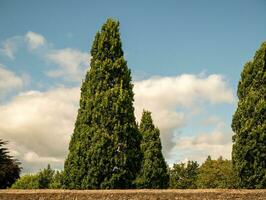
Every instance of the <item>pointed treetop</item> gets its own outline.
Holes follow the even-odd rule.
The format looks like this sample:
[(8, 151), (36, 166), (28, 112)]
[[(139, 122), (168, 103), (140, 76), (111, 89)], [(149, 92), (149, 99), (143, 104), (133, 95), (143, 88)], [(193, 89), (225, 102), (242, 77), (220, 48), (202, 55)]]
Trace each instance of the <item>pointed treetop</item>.
[(238, 89), (237, 94), (239, 99), (241, 99), (245, 97), (250, 91), (256, 89), (262, 85), (260, 80), (264, 80), (266, 79), (265, 75), (266, 61), (266, 42), (263, 42), (258, 50), (257, 50), (255, 55), (252, 61), (247, 62), (244, 66), (244, 68), (241, 74), (241, 78), (238, 85)]
[(91, 53), (92, 57), (95, 59), (102, 60), (111, 59), (112, 61), (123, 56), (122, 44), (121, 42), (119, 30), (119, 22), (109, 17), (102, 27), (100, 32), (97, 32), (92, 46)]
[(207, 161), (211, 161), (212, 159), (210, 155), (209, 154), (206, 160)]
[(141, 132), (148, 131), (146, 130), (154, 129), (155, 127), (153, 123), (152, 117), (151, 116), (151, 112), (146, 110), (143, 110), (142, 116), (140, 124), (140, 128)]
[(138, 188), (168, 188), (169, 178), (167, 171), (167, 166), (162, 153), (162, 147), (160, 137), (160, 130), (154, 126), (153, 121), (151, 116), (151, 112), (144, 110), (142, 116), (140, 127), (140, 132), (142, 136), (141, 146), (141, 150), (143, 155), (143, 158), (141, 166), (141, 170), (136, 180), (136, 184)]

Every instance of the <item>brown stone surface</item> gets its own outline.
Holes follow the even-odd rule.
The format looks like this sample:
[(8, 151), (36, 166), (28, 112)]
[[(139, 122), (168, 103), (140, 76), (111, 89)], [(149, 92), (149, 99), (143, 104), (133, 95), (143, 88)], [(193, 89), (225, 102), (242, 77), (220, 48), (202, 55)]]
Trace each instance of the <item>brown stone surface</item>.
[(95, 200), (93, 199), (102, 200), (189, 200), (193, 199), (200, 200), (227, 200), (231, 199), (258, 200), (266, 200), (266, 190), (233, 190), (211, 189), (201, 190), (203, 189), (193, 190), (172, 190), (167, 190), (0, 190), (0, 200), (65, 200)]

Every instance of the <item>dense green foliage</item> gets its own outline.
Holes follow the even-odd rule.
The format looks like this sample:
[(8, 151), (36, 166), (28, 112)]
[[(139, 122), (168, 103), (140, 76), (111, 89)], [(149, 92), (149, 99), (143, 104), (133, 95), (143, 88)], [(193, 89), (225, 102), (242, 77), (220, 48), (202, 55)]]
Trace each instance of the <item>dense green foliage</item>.
[(199, 164), (195, 161), (189, 161), (186, 163), (174, 164), (172, 168), (169, 169), (170, 179), (170, 188), (183, 189), (193, 189), (197, 188), (196, 182), (198, 174)]
[(50, 188), (51, 189), (55, 189), (62, 188), (63, 183), (63, 179), (62, 172), (56, 171), (52, 169), (51, 168), (49, 164), (48, 164), (47, 168), (42, 169), (42, 170), (35, 174), (27, 174), (19, 178), (12, 186), (13, 189), (46, 189)]
[(50, 165), (48, 164), (47, 168), (44, 169), (39, 172), (38, 177), (39, 188), (41, 189), (50, 188), (50, 184), (52, 183), (53, 179), (53, 178), (55, 171), (51, 169)]
[(140, 151), (140, 137), (134, 115), (133, 100), (133, 85), (131, 82), (131, 73), (123, 56), (123, 53), (119, 30), (119, 22), (109, 19), (102, 27), (101, 31), (96, 34), (91, 51), (91, 60), (90, 69), (87, 73), (81, 88), (80, 108), (79, 109), (74, 131), (69, 146), (69, 153), (65, 163), (65, 170), (64, 183), (67, 188), (87, 189), (88, 188), (129, 188), (133, 187), (132, 183), (138, 173), (141, 160)]
[(236, 177), (232, 167), (232, 162), (229, 160), (225, 160), (221, 157), (216, 160), (212, 160), (210, 156), (206, 159), (206, 160), (200, 167), (198, 172), (197, 183), (197, 187), (200, 188), (235, 188)]
[(142, 136), (141, 145), (141, 150), (143, 157), (141, 168), (140, 172), (136, 180), (136, 184), (138, 188), (167, 188), (169, 183), (169, 176), (167, 170), (167, 166), (162, 153), (162, 147), (160, 137), (160, 133), (159, 129), (154, 126), (151, 115), (151, 112), (147, 111), (143, 111), (143, 112), (140, 124), (140, 132)]
[(0, 139), (0, 189), (6, 188), (11, 186), (20, 176), (20, 174), (21, 168), (19, 167), (20, 163), (15, 159), (13, 159), (13, 157), (9, 155), (9, 152), (7, 148), (3, 147), (3, 146), (7, 143)]
[(39, 187), (39, 178), (37, 174), (27, 174), (22, 176), (12, 185), (12, 189), (38, 189)]
[(232, 124), (232, 128), (235, 133), (233, 137), (233, 148), (232, 155), (233, 165), (238, 177), (238, 187), (245, 188), (266, 188), (266, 114), (266, 42), (264, 42), (256, 53), (253, 60), (247, 63), (244, 67), (238, 86), (238, 90), (237, 92), (239, 100), (237, 109), (233, 117)]
[(203, 189), (212, 188), (236, 188), (236, 176), (233, 170), (232, 166), (232, 162), (229, 160), (225, 160), (221, 157), (216, 160), (212, 160), (209, 155), (206, 160), (201, 166), (195, 161), (189, 161), (186, 163), (174, 164), (172, 168), (169, 168), (170, 180), (170, 188), (182, 189), (186, 189), (205, 188)]
[(49, 188), (55, 189), (59, 189), (64, 187), (63, 184), (64, 177), (63, 176), (63, 171), (56, 171), (53, 176), (53, 178), (51, 182), (50, 183)]

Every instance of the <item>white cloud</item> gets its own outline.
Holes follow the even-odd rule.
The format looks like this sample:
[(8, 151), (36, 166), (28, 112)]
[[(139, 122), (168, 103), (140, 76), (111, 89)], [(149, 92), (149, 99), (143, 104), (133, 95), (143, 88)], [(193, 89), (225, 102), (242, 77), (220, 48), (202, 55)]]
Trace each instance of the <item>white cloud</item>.
[(18, 158), (22, 161), (25, 170), (31, 171), (45, 166), (48, 162), (57, 164), (57, 167), (62, 167), (64, 158), (65, 158), (70, 137), (73, 131), (74, 123), (77, 113), (79, 94), (79, 88), (57, 88), (46, 92), (30, 91), (19, 95), (7, 104), (0, 106), (0, 138), (12, 142), (12, 148), (15, 152), (19, 152)]
[(206, 77), (190, 74), (184, 74), (179, 76), (173, 77), (157, 77), (137, 82), (136, 82), (135, 86), (135, 90), (138, 90), (136, 97), (141, 96), (141, 102), (149, 100), (149, 104), (153, 104), (153, 102), (157, 102), (158, 99), (160, 99), (160, 107), (174, 107), (177, 105), (188, 107), (192, 105), (200, 100), (206, 100), (211, 103), (231, 103), (235, 100), (231, 88), (227, 84), (223, 77), (217, 74), (213, 74)]
[(37, 33), (29, 31), (30, 32), (27, 32), (25, 36), (25, 40), (30, 50), (33, 50), (44, 45), (45, 43), (45, 38), (41, 35)]
[(40, 34), (30, 31), (29, 31), (24, 35), (14, 36), (6, 39), (6, 40), (2, 42), (0, 50), (1, 53), (9, 58), (13, 60), (15, 59), (15, 55), (18, 50), (18, 48), (24, 45), (27, 45), (30, 50), (34, 50), (44, 45), (45, 43), (45, 38)]
[(26, 153), (25, 153), (23, 158), (24, 158), (25, 161), (30, 163), (34, 162), (32, 163), (49, 163), (58, 162), (62, 163), (64, 162), (64, 158), (58, 159), (60, 158), (50, 157), (40, 157), (37, 153), (30, 151)]
[(18, 45), (21, 41), (21, 36), (16, 36), (9, 38), (2, 42), (1, 46), (3, 47), (0, 48), (0, 52), (4, 55), (13, 60), (15, 59), (15, 53), (17, 52), (18, 46)]
[[(27, 46), (30, 51), (38, 54), (35, 54), (51, 64), (53, 68), (45, 71), (45, 74), (51, 77), (56, 78), (61, 78), (66, 81), (71, 82), (81, 82), (81, 77), (84, 77), (85, 72), (89, 68), (90, 58), (89, 53), (70, 48), (60, 49), (54, 49), (52, 44), (47, 42), (44, 36), (38, 33), (33, 32), (29, 30), (25, 35), (21, 36), (17, 36), (11, 37), (5, 40), (2, 44), (0, 49), (0, 53), (10, 58), (11, 59), (15, 59), (15, 54), (19, 47)], [(41, 49), (41, 54), (37, 49), (43, 46), (46, 47)]]
[(67, 49), (52, 50), (54, 51), (49, 52), (46, 58), (50, 61), (60, 66), (56, 69), (52, 70), (46, 72), (48, 76), (53, 77), (63, 77), (65, 80), (70, 81), (79, 82), (81, 81), (81, 77), (83, 77), (86, 70), (88, 69), (89, 65), (90, 57), (88, 53), (81, 52), (81, 51), (69, 48), (65, 48)]
[(190, 136), (182, 135), (182, 134), (177, 138), (176, 145), (174, 149), (178, 154), (179, 161), (186, 159), (191, 160), (196, 160), (202, 163), (206, 159), (209, 154), (215, 159), (222, 155), (224, 158), (231, 159), (232, 139), (233, 132), (227, 127), (223, 121), (219, 121), (216, 126), (212, 131), (199, 133), (195, 131), (196, 134), (190, 134)]
[[(189, 119), (190, 115), (195, 114), (198, 107), (202, 107), (202, 103), (206, 102), (214, 104), (223, 103), (230, 103), (234, 102), (234, 98), (232, 90), (221, 75), (214, 74), (207, 76), (186, 74), (174, 77), (157, 77), (135, 82), (134, 84), (135, 100), (135, 108), (136, 116), (139, 122), (141, 116), (142, 110), (146, 109), (151, 111), (155, 123), (161, 131), (161, 135), (164, 153), (168, 158), (171, 149), (175, 146), (173, 139), (175, 133), (178, 129), (186, 124)], [(182, 108), (186, 109), (186, 112), (182, 111), (176, 111)]]
[(12, 91), (17, 90), (22, 88), (25, 82), (24, 78), (17, 75), (13, 72), (9, 70), (7, 70), (5, 66), (1, 64), (0, 65), (0, 98), (4, 96), (6, 94)]
[(231, 142), (231, 138), (232, 134), (229, 132), (224, 132), (221, 130), (214, 130), (214, 131), (207, 133), (200, 133), (194, 136), (184, 136), (177, 140), (177, 144), (176, 144), (180, 149), (191, 148), (192, 146), (197, 147), (201, 147), (207, 145), (205, 146), (212, 145), (223, 145)]

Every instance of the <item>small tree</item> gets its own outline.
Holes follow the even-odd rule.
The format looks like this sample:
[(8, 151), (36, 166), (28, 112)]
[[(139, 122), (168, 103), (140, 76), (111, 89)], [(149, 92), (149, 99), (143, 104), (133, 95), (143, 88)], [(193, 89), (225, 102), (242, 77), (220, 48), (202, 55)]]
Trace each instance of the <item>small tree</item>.
[(49, 188), (54, 189), (58, 189), (63, 188), (63, 171), (56, 171), (54, 174), (52, 182), (50, 184)]
[(7, 142), (4, 142), (4, 141), (0, 139), (0, 189), (6, 188), (11, 186), (20, 176), (20, 174), (21, 168), (19, 167), (20, 163), (15, 159), (13, 159), (13, 157), (9, 155), (9, 152), (7, 148), (3, 147)]
[(159, 129), (154, 126), (151, 115), (151, 112), (147, 111), (143, 111), (142, 118), (140, 124), (140, 132), (142, 135), (141, 147), (141, 151), (143, 155), (143, 159), (140, 172), (136, 180), (137, 188), (167, 188), (169, 184), (169, 176), (167, 172), (167, 166), (162, 153), (162, 148), (160, 138), (160, 133)]
[(52, 169), (51, 168), (49, 163), (47, 167), (48, 168), (46, 168), (42, 170), (38, 173), (38, 182), (39, 186), (37, 186), (41, 189), (45, 189), (50, 188), (50, 184), (52, 183), (54, 176), (55, 171)]
[(238, 186), (242, 188), (266, 188), (266, 42), (264, 42), (256, 53), (254, 59), (246, 64), (241, 74), (241, 78), (238, 85), (238, 89), (237, 93), (239, 100), (237, 109), (233, 116), (232, 124), (232, 128), (235, 133), (233, 137), (233, 144), (232, 155), (233, 165), (238, 177)]
[(208, 156), (208, 157), (204, 163), (200, 166), (197, 181), (197, 187), (200, 188), (235, 188), (236, 177), (232, 167), (232, 162), (228, 160), (225, 160), (221, 157), (216, 160), (212, 160), (210, 156)]
[(170, 186), (171, 188), (182, 189), (193, 189), (197, 188), (196, 182), (198, 174), (199, 164), (195, 161), (189, 161), (186, 163), (174, 164), (172, 168), (170, 170), (169, 168), (170, 180)]

